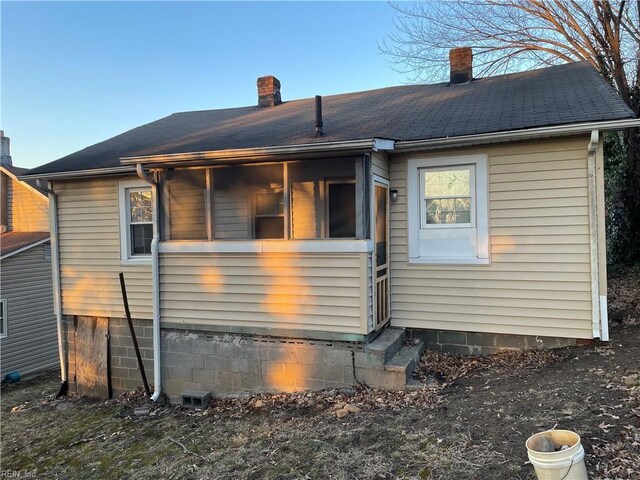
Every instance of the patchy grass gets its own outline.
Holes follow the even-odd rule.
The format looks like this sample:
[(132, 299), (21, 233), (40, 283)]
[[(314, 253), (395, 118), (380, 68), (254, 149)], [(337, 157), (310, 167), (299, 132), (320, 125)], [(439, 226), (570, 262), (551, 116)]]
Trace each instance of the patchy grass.
[[(32, 472), (47, 478), (134, 478), (299, 479), (487, 479), (534, 480), (533, 468), (528, 464), (524, 441), (533, 433), (555, 427), (573, 430), (581, 435), (591, 479), (640, 479), (640, 386), (624, 383), (624, 377), (640, 373), (640, 325), (627, 301), (625, 322), (612, 330), (612, 342), (605, 346), (587, 346), (548, 351), (517, 352), (479, 358), (426, 353), (417, 375), (437, 377), (429, 388), (411, 392), (383, 392), (362, 387), (337, 391), (284, 395), (262, 395), (252, 398), (216, 401), (204, 412), (187, 411), (171, 405), (150, 405), (150, 416), (134, 416), (134, 408), (147, 402), (140, 394), (133, 394), (101, 403), (77, 397), (53, 399), (59, 383), (51, 376), (3, 387), (0, 401), (2, 470)], [(358, 406), (361, 411), (338, 420), (333, 412), (335, 404), (344, 402)], [(627, 291), (640, 288), (640, 283), (619, 289), (632, 302), (640, 296)]]

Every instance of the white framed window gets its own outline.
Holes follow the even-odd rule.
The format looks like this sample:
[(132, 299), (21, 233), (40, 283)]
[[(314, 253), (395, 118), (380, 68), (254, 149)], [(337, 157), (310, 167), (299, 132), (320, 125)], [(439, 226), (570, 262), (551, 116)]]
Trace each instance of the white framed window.
[(3, 298), (0, 302), (0, 338), (5, 338), (8, 334), (8, 321), (7, 300)]
[(121, 253), (121, 261), (132, 263), (138, 262), (146, 263), (151, 261), (151, 243), (153, 236), (153, 211), (151, 187), (145, 181), (130, 180), (119, 182), (120, 241)]
[(444, 157), (414, 158), (407, 161), (407, 198), (409, 263), (489, 264), (488, 194), (487, 157), (483, 154)]

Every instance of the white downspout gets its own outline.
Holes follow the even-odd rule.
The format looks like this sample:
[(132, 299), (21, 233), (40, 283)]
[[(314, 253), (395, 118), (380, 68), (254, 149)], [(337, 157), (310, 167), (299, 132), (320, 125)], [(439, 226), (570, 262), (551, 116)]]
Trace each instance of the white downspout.
[(152, 206), (153, 228), (153, 235), (151, 245), (152, 269), (152, 295), (153, 317), (153, 347), (154, 369), (154, 392), (151, 397), (151, 401), (157, 401), (160, 397), (162, 391), (161, 378), (161, 354), (160, 347), (161, 343), (160, 332), (160, 314), (159, 291), (159, 277), (158, 254), (159, 233), (158, 218), (158, 182), (154, 179), (152, 175), (144, 171), (142, 164), (136, 164), (136, 171), (139, 177), (151, 185), (152, 189)]
[[(590, 249), (591, 277), (592, 324), (592, 334), (593, 338), (599, 338), (602, 340), (608, 340), (608, 328), (601, 329), (602, 325), (602, 318), (599, 278), (598, 232), (597, 197), (596, 154), (599, 141), (599, 131), (593, 129), (588, 147), (588, 200)], [(601, 338), (606, 335), (607, 338)]]
[(50, 236), (51, 250), (52, 272), (52, 278), (54, 313), (56, 317), (58, 344), (61, 378), (61, 394), (68, 388), (68, 374), (64, 351), (64, 339), (62, 317), (62, 309), (60, 279), (59, 251), (58, 242), (58, 226), (57, 203), (57, 195), (52, 189), (52, 184), (49, 182), (46, 188), (41, 180), (37, 180), (37, 186), (48, 193), (50, 216)]

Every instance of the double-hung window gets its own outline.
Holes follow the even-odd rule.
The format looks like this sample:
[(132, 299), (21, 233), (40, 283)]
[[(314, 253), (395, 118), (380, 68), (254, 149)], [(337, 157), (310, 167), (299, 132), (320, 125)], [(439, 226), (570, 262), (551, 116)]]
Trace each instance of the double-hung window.
[(284, 237), (284, 196), (282, 186), (278, 185), (263, 188), (259, 188), (255, 195), (254, 236), (255, 239), (280, 239)]
[(137, 181), (124, 181), (119, 183), (119, 193), (121, 248), (121, 260), (126, 262), (131, 261), (148, 261), (151, 257), (151, 243), (153, 236), (153, 210), (151, 189), (146, 183)]
[(407, 165), (407, 196), (409, 263), (424, 263), (489, 264), (488, 204), (487, 160), (484, 154), (443, 157), (409, 159)]
[(463, 165), (463, 166), (420, 168), (421, 206), (421, 229), (454, 226), (472, 226), (475, 222), (474, 210), (475, 200), (474, 165)]

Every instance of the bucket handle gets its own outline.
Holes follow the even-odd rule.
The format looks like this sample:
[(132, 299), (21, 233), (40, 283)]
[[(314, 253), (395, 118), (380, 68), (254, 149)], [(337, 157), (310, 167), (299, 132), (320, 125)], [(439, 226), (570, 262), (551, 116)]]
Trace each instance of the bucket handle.
[(565, 480), (569, 474), (571, 469), (574, 462), (574, 458), (572, 458), (571, 461), (571, 463), (569, 467), (567, 472), (566, 473), (560, 480)]

